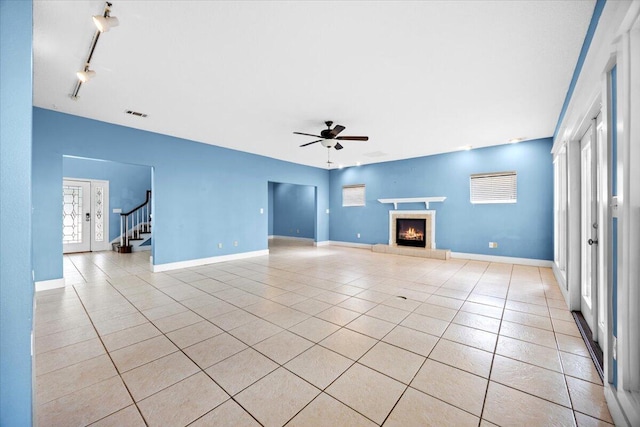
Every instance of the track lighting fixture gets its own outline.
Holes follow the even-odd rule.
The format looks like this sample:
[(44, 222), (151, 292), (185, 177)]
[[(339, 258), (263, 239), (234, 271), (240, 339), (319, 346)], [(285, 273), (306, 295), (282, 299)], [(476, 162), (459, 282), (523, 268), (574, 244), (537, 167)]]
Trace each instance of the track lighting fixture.
[[(100, 32), (107, 32), (112, 27), (119, 26), (119, 21), (117, 17), (105, 16), (95, 15), (97, 16), (93, 16), (93, 21), (96, 26)], [(104, 12), (108, 14), (108, 11)]]
[(85, 83), (95, 76), (95, 71), (89, 69), (89, 64), (86, 64), (85, 69), (76, 73), (77, 77), (80, 82)]
[(106, 2), (103, 14), (94, 16), (92, 18), (97, 28), (92, 40), (87, 58), (84, 66), (82, 70), (77, 72), (76, 75), (78, 80), (71, 95), (72, 99), (77, 100), (79, 91), (83, 83), (87, 82), (96, 75), (96, 72), (90, 69), (90, 63), (101, 33), (108, 31), (111, 27), (118, 26), (119, 22), (117, 18), (110, 16), (110, 9), (113, 3)]

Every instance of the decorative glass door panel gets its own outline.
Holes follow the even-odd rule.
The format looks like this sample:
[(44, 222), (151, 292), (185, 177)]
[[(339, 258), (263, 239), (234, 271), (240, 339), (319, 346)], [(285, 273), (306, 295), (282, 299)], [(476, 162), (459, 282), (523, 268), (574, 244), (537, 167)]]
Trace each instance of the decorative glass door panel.
[(63, 234), (63, 253), (108, 250), (110, 246), (109, 237), (109, 182), (107, 181), (67, 179), (63, 181), (63, 204), (62, 208)]
[(89, 182), (65, 180), (63, 183), (63, 202), (62, 207), (63, 233), (63, 253), (91, 251), (91, 220), (90, 203), (91, 195)]

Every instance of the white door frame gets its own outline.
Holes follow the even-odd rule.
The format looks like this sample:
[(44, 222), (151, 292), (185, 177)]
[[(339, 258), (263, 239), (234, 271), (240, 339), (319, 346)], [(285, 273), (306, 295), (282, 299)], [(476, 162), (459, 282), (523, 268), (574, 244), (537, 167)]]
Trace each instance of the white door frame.
[(89, 206), (90, 212), (90, 240), (89, 251), (99, 251), (110, 250), (111, 246), (109, 236), (109, 217), (110, 213), (109, 206), (109, 181), (68, 177), (64, 177), (63, 182), (69, 181), (84, 182), (88, 182), (90, 189), (90, 202)]

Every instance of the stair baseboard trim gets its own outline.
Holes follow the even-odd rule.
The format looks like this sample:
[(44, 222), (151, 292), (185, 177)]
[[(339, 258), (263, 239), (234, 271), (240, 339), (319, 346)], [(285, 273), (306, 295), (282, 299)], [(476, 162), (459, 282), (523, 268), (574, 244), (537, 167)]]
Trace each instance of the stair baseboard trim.
[(553, 261), (547, 260), (512, 257), (506, 256), (498, 256), (479, 254), (465, 253), (451, 252), (451, 257), (457, 259), (466, 259), (470, 260), (491, 262), (513, 264), (541, 267), (553, 267)]
[(351, 242), (339, 241), (328, 241), (328, 244), (331, 245), (336, 246), (349, 247), (361, 249), (371, 249), (373, 245), (369, 244), (355, 243)]
[(241, 253), (205, 258), (169, 263), (152, 265), (152, 272), (161, 272), (185, 268), (196, 267), (204, 265), (230, 261), (240, 260), (250, 258), (269, 255), (269, 249), (264, 250)]
[(64, 278), (56, 279), (41, 281), (35, 281), (35, 292), (37, 292), (54, 289), (63, 288), (65, 287), (65, 281)]

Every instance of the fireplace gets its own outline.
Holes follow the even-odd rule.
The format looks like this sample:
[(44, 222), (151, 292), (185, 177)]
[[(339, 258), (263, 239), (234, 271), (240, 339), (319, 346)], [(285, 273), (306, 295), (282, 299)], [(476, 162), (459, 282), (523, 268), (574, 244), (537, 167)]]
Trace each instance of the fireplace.
[[(435, 233), (435, 216), (436, 212), (432, 210), (393, 210), (389, 212), (389, 246), (394, 246), (422, 248), (429, 250), (436, 250)], [(413, 228), (413, 230), (402, 230), (405, 220), (409, 228)], [(418, 238), (418, 234), (422, 234), (422, 238)]]
[(423, 249), (426, 245), (425, 235), (426, 233), (426, 219), (422, 218), (396, 218), (396, 244), (402, 246), (422, 247)]

